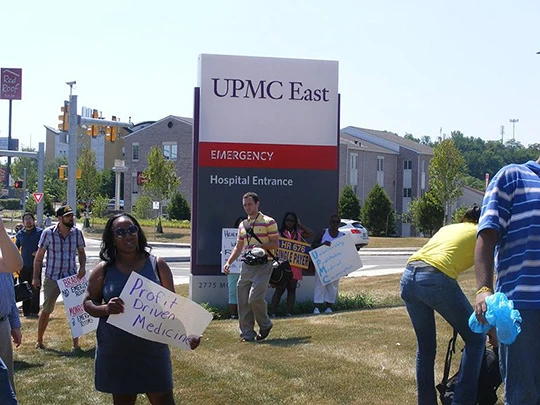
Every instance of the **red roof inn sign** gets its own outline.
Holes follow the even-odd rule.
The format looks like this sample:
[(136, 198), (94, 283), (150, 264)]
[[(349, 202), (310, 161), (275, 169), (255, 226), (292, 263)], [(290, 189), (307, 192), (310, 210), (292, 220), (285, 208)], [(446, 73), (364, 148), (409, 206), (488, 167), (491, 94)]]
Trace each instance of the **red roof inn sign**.
[(22, 74), (22, 69), (5, 68), (1, 68), (0, 75), (0, 99), (21, 100)]

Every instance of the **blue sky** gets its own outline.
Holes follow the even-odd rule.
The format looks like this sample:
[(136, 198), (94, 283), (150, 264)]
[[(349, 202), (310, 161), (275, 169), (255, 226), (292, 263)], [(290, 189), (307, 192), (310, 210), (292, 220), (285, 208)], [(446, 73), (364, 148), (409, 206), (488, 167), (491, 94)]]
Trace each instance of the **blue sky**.
[[(281, 1), (262, 2), (250, 1), (109, 1), (95, 0), (88, 2), (27, 0), (2, 7), (0, 23), (0, 68), (23, 68), (23, 100), (13, 102), (12, 137), (19, 138), (22, 146), (34, 146), (45, 141), (45, 124), (56, 128), (60, 107), (70, 94), (65, 82), (75, 80), (79, 105), (98, 109), (107, 117), (115, 115), (125, 121), (130, 117), (135, 122), (160, 119), (170, 114), (191, 117), (193, 113), (193, 89), (197, 83), (197, 58), (200, 53), (334, 60), (339, 61), (339, 89), (342, 97), (341, 128), (348, 125), (435, 138), (440, 134), (460, 129), (465, 135), (490, 140), (500, 139), (500, 126), (505, 125), (505, 140), (512, 138), (511, 118), (517, 118), (515, 138), (523, 144), (540, 143), (540, 54), (540, 2), (531, 0), (515, 2), (492, 0), (440, 2), (427, 0), (393, 1)], [(0, 137), (8, 137), (8, 100), (0, 100)]]

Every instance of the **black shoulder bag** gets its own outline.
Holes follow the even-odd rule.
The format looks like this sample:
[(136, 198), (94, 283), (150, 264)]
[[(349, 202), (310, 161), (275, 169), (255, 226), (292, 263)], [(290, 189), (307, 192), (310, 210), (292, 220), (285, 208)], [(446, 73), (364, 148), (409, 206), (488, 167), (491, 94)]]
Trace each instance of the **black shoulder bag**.
[[(481, 405), (494, 405), (497, 401), (497, 396), (496, 392), (502, 381), (498, 363), (498, 354), (497, 349), (492, 349), (486, 346), (482, 363), (478, 382), (478, 386), (476, 404)], [(455, 374), (449, 378), (452, 357), (455, 352), (455, 345), (458, 333), (454, 330), (453, 335), (448, 344), (444, 368), (444, 372), (442, 380), (436, 387), (439, 392), (441, 402), (445, 405), (450, 405), (453, 399), (455, 388), (460, 370)]]
[(16, 302), (19, 302), (28, 300), (32, 299), (33, 295), (32, 288), (28, 282), (26, 281), (22, 282), (21, 284), (20, 280), (18, 283), (14, 285), (14, 289)]
[[(274, 286), (286, 284), (292, 277), (292, 270), (289, 261), (280, 259), (275, 256), (268, 250), (266, 251), (271, 257), (273, 261), (273, 268), (269, 283)], [(246, 230), (247, 234), (255, 238), (258, 242), (262, 244), (262, 242), (259, 238), (254, 232), (253, 228), (248, 224), (250, 223), (245, 219), (243, 225)]]

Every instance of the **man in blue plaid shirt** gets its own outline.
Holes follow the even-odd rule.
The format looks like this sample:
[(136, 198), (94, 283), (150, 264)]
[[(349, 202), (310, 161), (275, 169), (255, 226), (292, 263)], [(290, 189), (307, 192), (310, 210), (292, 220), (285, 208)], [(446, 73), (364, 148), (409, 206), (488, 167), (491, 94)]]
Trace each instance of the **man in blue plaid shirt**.
[[(64, 205), (55, 212), (58, 220), (58, 225), (47, 228), (42, 232), (34, 262), (34, 271), (32, 284), (35, 289), (39, 289), (41, 285), (40, 274), (45, 252), (47, 252), (45, 275), (43, 284), (44, 300), (38, 323), (38, 334), (36, 348), (44, 349), (43, 337), (48, 324), (50, 315), (53, 311), (60, 292), (57, 280), (77, 274), (80, 279), (85, 276), (86, 259), (84, 238), (81, 231), (74, 226), (74, 213), (70, 206)], [(79, 338), (73, 338), (73, 348), (74, 352), (80, 351)], [(79, 258), (79, 269), (77, 272), (76, 259), (77, 254)]]

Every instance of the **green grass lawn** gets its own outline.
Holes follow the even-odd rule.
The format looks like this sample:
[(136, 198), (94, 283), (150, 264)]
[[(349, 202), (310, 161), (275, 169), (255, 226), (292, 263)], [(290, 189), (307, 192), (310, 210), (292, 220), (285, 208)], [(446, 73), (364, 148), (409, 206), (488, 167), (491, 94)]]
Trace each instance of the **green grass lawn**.
[[(367, 310), (341, 311), (331, 315), (305, 315), (275, 320), (275, 325), (268, 339), (260, 343), (239, 343), (237, 322), (233, 320), (214, 320), (205, 332), (201, 345), (197, 350), (187, 353), (171, 347), (175, 387), (174, 392), (178, 404), (216, 404), (416, 404), (414, 379), (416, 342), (409, 319), (399, 297), (399, 275), (364, 278), (346, 278), (341, 282), (340, 294), (366, 294), (372, 297), (376, 308)], [(96, 392), (93, 385), (95, 336), (93, 332), (80, 338), (85, 354), (75, 357), (70, 355), (71, 340), (63, 306), (58, 305), (45, 336), (46, 351), (35, 350), (33, 346), (36, 336), (37, 320), (23, 319), (23, 344), (16, 352), (16, 381), (20, 404), (103, 404), (112, 403), (110, 396)], [(452, 330), (438, 317), (438, 331), (437, 380), (441, 377), (446, 346)], [(474, 273), (469, 271), (462, 277), (461, 284), (470, 298), (474, 295)], [(178, 293), (187, 297), (188, 285), (177, 286)], [(149, 404), (146, 399), (140, 398), (138, 404)], [(455, 368), (460, 357), (456, 355)]]

